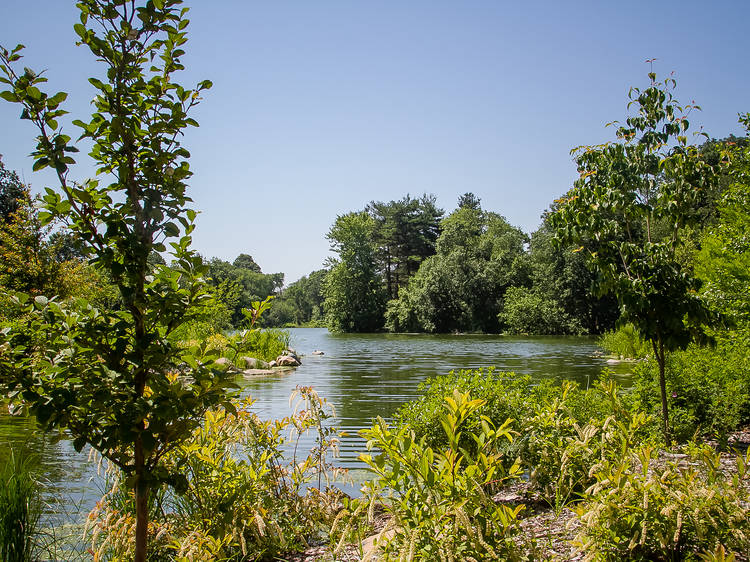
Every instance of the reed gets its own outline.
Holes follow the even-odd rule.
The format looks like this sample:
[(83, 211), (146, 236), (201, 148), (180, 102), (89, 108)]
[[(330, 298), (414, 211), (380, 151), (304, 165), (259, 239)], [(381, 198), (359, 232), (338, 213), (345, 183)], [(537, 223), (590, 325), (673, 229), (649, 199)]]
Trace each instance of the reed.
[(0, 468), (0, 558), (5, 562), (29, 562), (32, 558), (38, 532), (42, 506), (38, 485), (31, 473), (29, 456), (20, 460), (11, 450), (11, 454), (4, 466)]

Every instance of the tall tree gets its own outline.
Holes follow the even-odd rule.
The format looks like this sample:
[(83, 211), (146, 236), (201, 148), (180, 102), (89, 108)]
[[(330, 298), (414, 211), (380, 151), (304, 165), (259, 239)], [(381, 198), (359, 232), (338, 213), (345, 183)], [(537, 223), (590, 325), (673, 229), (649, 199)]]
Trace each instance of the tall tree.
[[(182, 66), (188, 21), (180, 0), (79, 0), (80, 22), (73, 27), (81, 42), (104, 67), (104, 79), (89, 79), (96, 91), (91, 119), (73, 121), (91, 143), (90, 155), (97, 167), (97, 178), (77, 183), (69, 177), (76, 148), (58, 126), (66, 93), (50, 95), (39, 89), (47, 79), (30, 69), (15, 70), (23, 47), (0, 51), (2, 81), (7, 87), (0, 97), (23, 106), (22, 116), (38, 128), (34, 170), (50, 167), (56, 172), (60, 190), (47, 190), (43, 220), (61, 219), (69, 225), (92, 261), (109, 275), (121, 294), (121, 310), (100, 310), (83, 301), (62, 302), (56, 299), (18, 295), (17, 302), (29, 312), (29, 323), (21, 330), (0, 331), (0, 380), (13, 396), (23, 398), (44, 428), (68, 428), (78, 450), (89, 444), (122, 470), (135, 496), (135, 562), (147, 560), (148, 501), (151, 488), (166, 482), (184, 487), (184, 475), (168, 473), (160, 460), (198, 425), (207, 409), (218, 404), (233, 408), (227, 398), (230, 377), (199, 349), (186, 349), (168, 336), (183, 323), (190, 320), (205, 296), (202, 258), (189, 249), (196, 212), (190, 209), (186, 181), (191, 176), (188, 151), (179, 144), (184, 128), (198, 124), (188, 115), (210, 83), (205, 80), (192, 90), (173, 83), (173, 76)], [(149, 264), (151, 252), (166, 252), (168, 243), (173, 260), (170, 267)]]
[(714, 188), (718, 177), (715, 168), (702, 159), (697, 148), (687, 143), (688, 115), (695, 106), (681, 106), (673, 97), (674, 79), (657, 84), (655, 74), (649, 73), (651, 84), (645, 89), (631, 88), (629, 106), (636, 110), (617, 130), (617, 141), (598, 146), (577, 148), (577, 163), (581, 176), (550, 218), (560, 244), (576, 244), (576, 251), (584, 251), (589, 266), (597, 273), (596, 282), (601, 293), (611, 292), (618, 298), (623, 320), (632, 322), (651, 343), (658, 366), (664, 438), (669, 443), (670, 435), (665, 376), (666, 355), (668, 351), (686, 347), (693, 338), (700, 336), (703, 324), (708, 320), (708, 310), (697, 294), (700, 283), (680, 253), (687, 229), (700, 224), (699, 204), (704, 194)]
[(457, 209), (441, 221), (441, 233), (436, 243), (437, 253), (424, 261), (416, 274), (411, 278), (407, 287), (401, 289), (398, 300), (390, 301), (386, 316), (388, 328), (393, 331), (422, 331), (443, 333), (454, 331), (472, 331), (495, 332), (499, 330), (498, 315), (505, 292), (509, 287), (527, 283), (525, 245), (528, 237), (498, 214), (466, 206)]
[(435, 253), (435, 246), (440, 230), (440, 222), (444, 211), (436, 206), (436, 196), (424, 194), (421, 198), (414, 199), (408, 195), (397, 201), (393, 200), (387, 203), (372, 201), (365, 210), (376, 220), (374, 233), (377, 259), (380, 271), (385, 280), (387, 293), (391, 299), (397, 297), (399, 290), (417, 270), (424, 260)]
[(377, 332), (383, 327), (386, 296), (382, 281), (377, 270), (373, 240), (375, 220), (365, 211), (338, 216), (327, 237), (331, 244), (331, 249), (338, 254), (338, 258), (331, 261), (331, 268), (325, 278), (323, 286), (325, 318), (328, 326), (332, 331), (349, 332)]
[(234, 267), (239, 268), (246, 269), (258, 273), (262, 273), (261, 268), (249, 254), (241, 253), (233, 262)]

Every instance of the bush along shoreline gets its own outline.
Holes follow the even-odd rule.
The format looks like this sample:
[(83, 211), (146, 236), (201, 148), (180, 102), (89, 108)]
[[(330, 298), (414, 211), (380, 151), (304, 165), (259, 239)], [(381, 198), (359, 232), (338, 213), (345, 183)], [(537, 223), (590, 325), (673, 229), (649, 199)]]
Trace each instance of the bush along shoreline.
[[(184, 478), (159, 488), (151, 503), (150, 560), (332, 560), (594, 560), (746, 560), (750, 547), (750, 492), (749, 453), (750, 435), (733, 428), (724, 439), (686, 440), (665, 448), (658, 418), (641, 409), (637, 391), (623, 390), (605, 376), (588, 390), (570, 382), (532, 381), (530, 377), (491, 369), (455, 372), (425, 381), (421, 398), (404, 405), (391, 422), (378, 418), (371, 428), (361, 431), (367, 446), (361, 457), (372, 473), (359, 498), (349, 498), (333, 484), (346, 479), (346, 471), (331, 464), (340, 443), (332, 406), (311, 388), (297, 388), (293, 393), (294, 414), (281, 420), (262, 420), (252, 413), (252, 399), (234, 402), (234, 410), (219, 408), (208, 413), (203, 426), (164, 460), (167, 466), (179, 469)], [(108, 473), (109, 490), (88, 517), (87, 536), (94, 559), (130, 559), (134, 529), (134, 496), (115, 469)]]

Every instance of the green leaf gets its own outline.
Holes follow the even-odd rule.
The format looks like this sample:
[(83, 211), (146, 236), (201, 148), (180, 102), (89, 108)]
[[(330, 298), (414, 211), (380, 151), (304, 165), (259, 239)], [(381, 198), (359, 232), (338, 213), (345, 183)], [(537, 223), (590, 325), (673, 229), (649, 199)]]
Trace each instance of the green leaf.
[(26, 88), (26, 94), (34, 100), (41, 100), (42, 96), (42, 94), (40, 90), (34, 86), (30, 86)]
[(87, 443), (87, 441), (86, 437), (82, 436), (77, 436), (73, 441), (73, 446), (76, 452), (81, 452)]
[(166, 235), (171, 237), (175, 237), (179, 235), (180, 231), (178, 227), (174, 224), (174, 223), (171, 222), (164, 224), (163, 228)]
[(58, 92), (48, 100), (50, 104), (58, 105), (67, 99), (68, 95), (66, 92)]
[(48, 158), (44, 157), (40, 158), (34, 162), (32, 169), (34, 171), (38, 171), (45, 168), (45, 167), (49, 166), (49, 162)]
[(168, 482), (173, 488), (178, 495), (184, 495), (189, 488), (189, 483), (187, 477), (181, 473), (170, 475)]

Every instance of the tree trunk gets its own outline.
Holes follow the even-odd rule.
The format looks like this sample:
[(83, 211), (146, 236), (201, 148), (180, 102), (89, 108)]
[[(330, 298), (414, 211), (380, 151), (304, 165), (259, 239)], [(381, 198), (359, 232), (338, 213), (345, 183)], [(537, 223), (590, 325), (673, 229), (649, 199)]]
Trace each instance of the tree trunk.
[(145, 480), (143, 449), (140, 438), (138, 438), (135, 445), (135, 460), (137, 479), (135, 487), (136, 517), (135, 546), (135, 555), (134, 562), (146, 562), (147, 548), (148, 514), (148, 503), (149, 487)]

